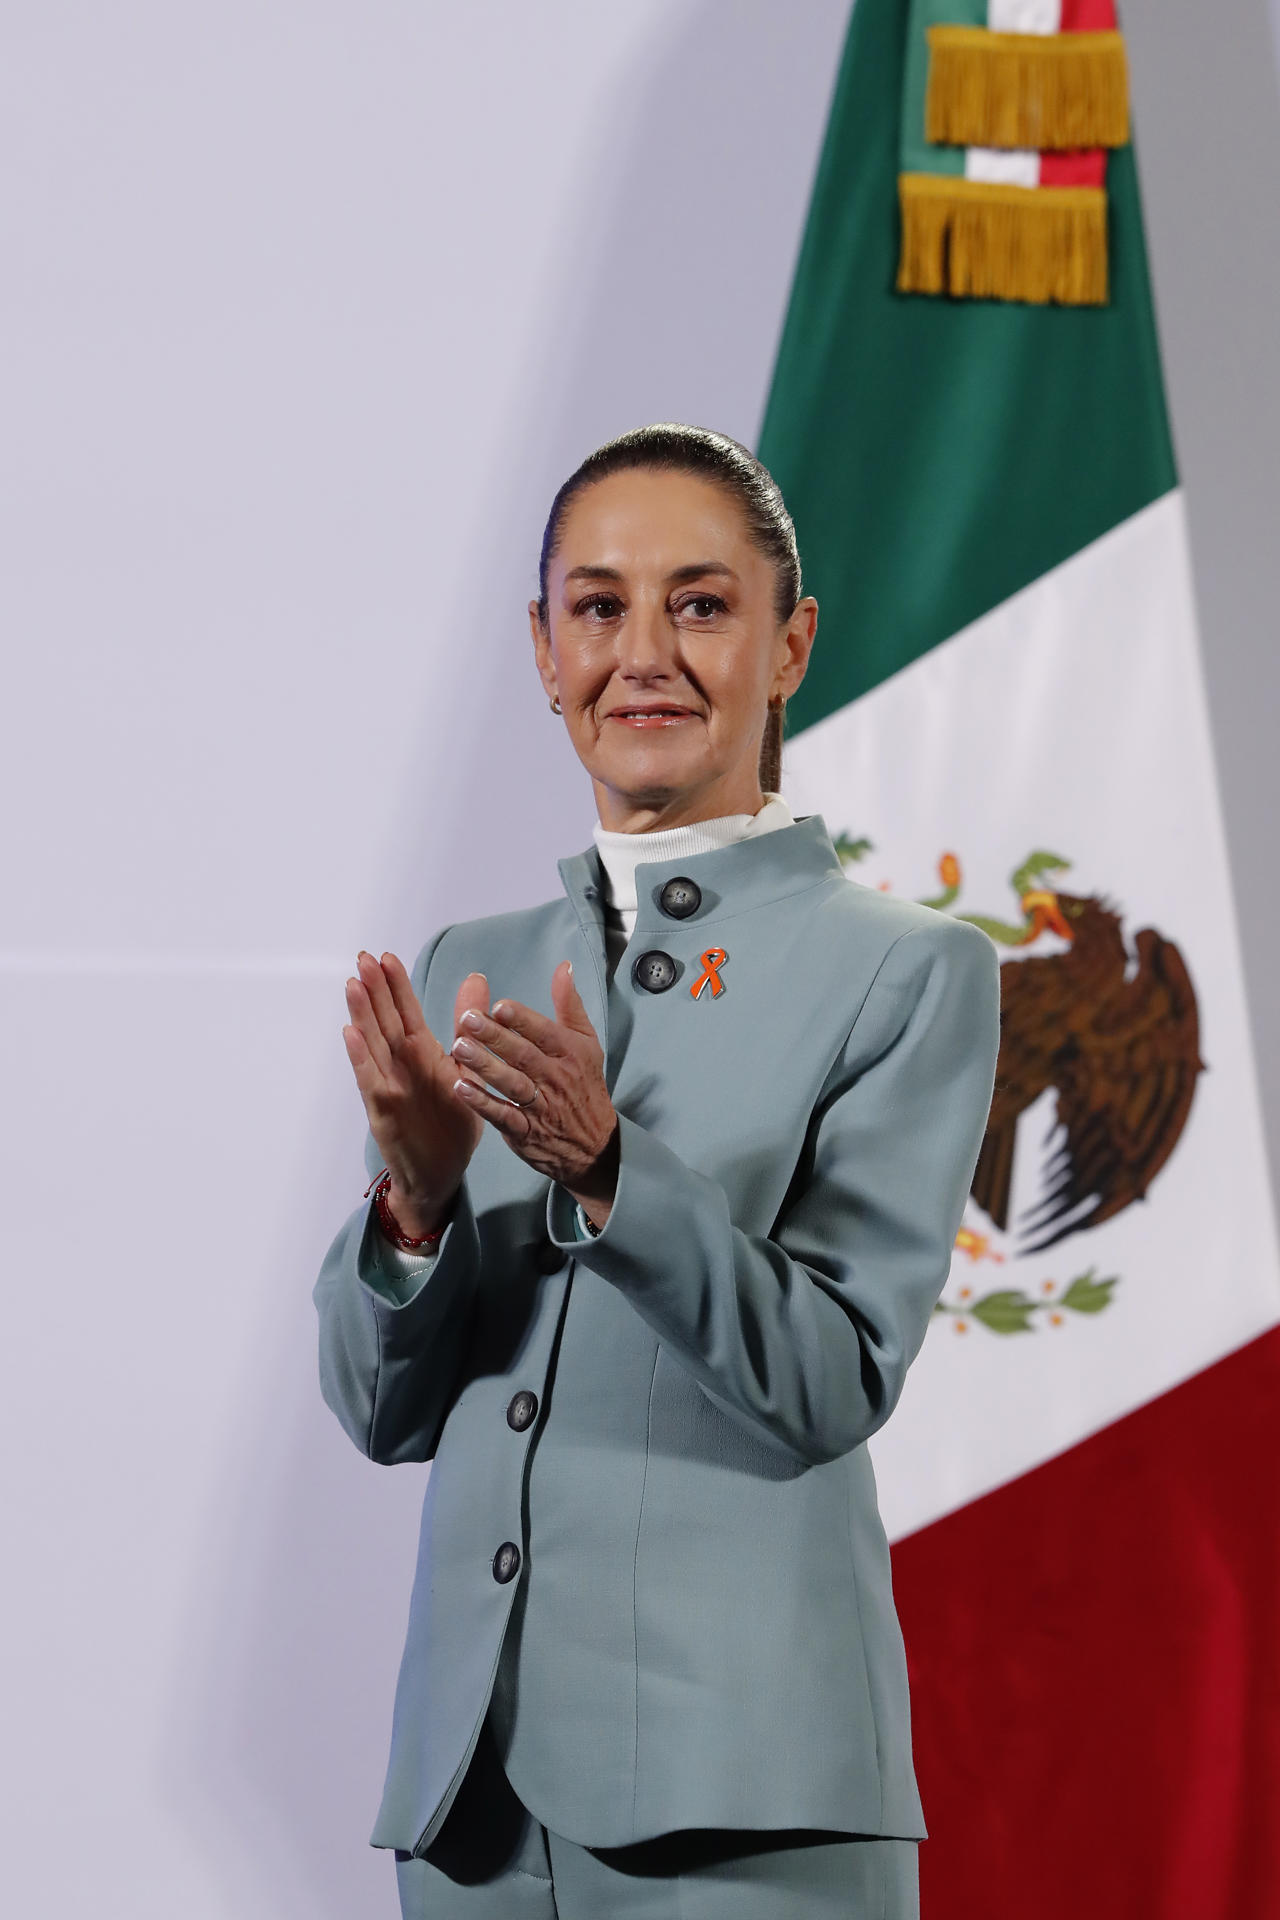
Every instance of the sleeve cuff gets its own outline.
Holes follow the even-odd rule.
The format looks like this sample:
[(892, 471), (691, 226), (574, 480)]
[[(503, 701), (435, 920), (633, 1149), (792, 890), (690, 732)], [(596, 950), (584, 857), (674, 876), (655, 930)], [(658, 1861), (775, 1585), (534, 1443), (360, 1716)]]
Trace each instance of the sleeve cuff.
[(357, 1260), (357, 1276), (368, 1290), (395, 1307), (406, 1307), (420, 1294), (449, 1247), (464, 1208), (461, 1194), (439, 1242), (430, 1252), (416, 1253), (397, 1248), (382, 1232), (372, 1200), (368, 1205), (368, 1217)]
[(568, 1250), (585, 1241), (597, 1239), (604, 1230), (595, 1227), (582, 1208), (563, 1187), (553, 1183), (548, 1191), (547, 1212), (547, 1228), (549, 1237), (557, 1247)]
[[(598, 1229), (567, 1190), (554, 1182), (548, 1192), (546, 1225), (549, 1239), (564, 1252), (576, 1254), (589, 1248), (592, 1254), (598, 1249), (606, 1254), (620, 1243), (626, 1247), (642, 1225), (646, 1204), (644, 1168), (648, 1148), (655, 1146), (667, 1172), (680, 1165), (671, 1153), (635, 1123), (619, 1115), (619, 1162), (616, 1191), (607, 1222)], [(639, 1216), (633, 1229), (627, 1216), (638, 1207)]]

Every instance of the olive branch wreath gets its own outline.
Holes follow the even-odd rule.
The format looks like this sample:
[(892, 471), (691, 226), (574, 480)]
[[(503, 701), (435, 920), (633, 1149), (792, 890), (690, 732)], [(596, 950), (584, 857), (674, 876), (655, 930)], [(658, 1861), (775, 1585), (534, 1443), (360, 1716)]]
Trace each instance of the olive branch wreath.
[(1098, 1279), (1096, 1268), (1090, 1268), (1067, 1283), (1060, 1292), (1055, 1281), (1045, 1280), (1040, 1298), (1017, 1288), (1000, 1289), (976, 1296), (969, 1287), (961, 1288), (955, 1301), (938, 1301), (933, 1313), (951, 1317), (956, 1333), (967, 1333), (971, 1321), (998, 1335), (1036, 1331), (1035, 1315), (1047, 1317), (1049, 1325), (1064, 1325), (1067, 1313), (1098, 1314), (1109, 1306), (1120, 1276), (1114, 1275)]

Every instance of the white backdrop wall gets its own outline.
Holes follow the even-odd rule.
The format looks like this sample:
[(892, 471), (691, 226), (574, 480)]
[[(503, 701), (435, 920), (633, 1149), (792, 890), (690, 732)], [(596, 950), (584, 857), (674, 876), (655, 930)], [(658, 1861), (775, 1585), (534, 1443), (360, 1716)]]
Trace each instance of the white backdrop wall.
[[(557, 856), (588, 842), (591, 796), (532, 675), (525, 613), (553, 488), (600, 438), (648, 418), (689, 418), (755, 440), (846, 15), (846, 0), (550, 0), (466, 5), (47, 0), (39, 9), (0, 6), (0, 372), (4, 1062), (4, 1727), (0, 1895), (9, 1913), (198, 1920), (352, 1920), (396, 1910), (390, 1861), (365, 1846), (382, 1772), (424, 1474), (361, 1461), (318, 1400), (311, 1286), (327, 1242), (360, 1196), (363, 1120), (341, 1043), (342, 987), (359, 945), (411, 954), (442, 921), (547, 897)], [(1273, 640), (1280, 557), (1246, 533), (1275, 525), (1280, 404), (1266, 387), (1280, 284), (1256, 236), (1275, 232), (1280, 135), (1265, 11), (1241, 3), (1225, 50), (1188, 0), (1128, 7), (1156, 276), (1200, 576), (1211, 688), (1260, 1037), (1280, 1032), (1263, 981), (1276, 910), (1260, 887), (1279, 781), (1262, 704), (1279, 689)], [(1237, 109), (1249, 128), (1245, 158), (1208, 138)], [(1224, 219), (1240, 243), (1234, 287), (1195, 263), (1229, 261)], [(1188, 157), (1186, 81), (1195, 70), (1201, 151)], [(1280, 1086), (1263, 1055), (1273, 1119)]]

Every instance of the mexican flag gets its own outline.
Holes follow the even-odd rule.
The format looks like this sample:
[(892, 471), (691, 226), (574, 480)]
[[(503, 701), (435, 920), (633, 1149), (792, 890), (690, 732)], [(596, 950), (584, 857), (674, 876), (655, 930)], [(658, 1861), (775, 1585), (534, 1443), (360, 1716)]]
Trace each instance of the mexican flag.
[[(1272, 1920), (1280, 1908), (1280, 1272), (1200, 663), (1184, 514), (1167, 417), (1127, 116), (1116, 118), (1115, 13), (1089, 59), (980, 42), (1094, 31), (1057, 0), (994, 0), (979, 10), (936, 0), (857, 0), (835, 92), (758, 450), (790, 504), (821, 622), (810, 674), (791, 706), (786, 785), (794, 808), (824, 814), (852, 878), (978, 921), (1001, 951), (1003, 1015), (996, 1097), (946, 1290), (899, 1407), (873, 1448), (912, 1676), (915, 1745), (930, 1839), (921, 1853), (926, 1920)], [(1036, 273), (1000, 288), (952, 274), (965, 184), (990, 184), (1002, 164), (1028, 247), (1053, 254), (1035, 197), (1060, 180), (1064, 153), (1103, 202), (1104, 286)], [(931, 173), (953, 199), (936, 290), (913, 282), (908, 181)], [(932, 69), (950, 27), (968, 34), (969, 80)], [(1107, 95), (1097, 113), (1071, 87)]]

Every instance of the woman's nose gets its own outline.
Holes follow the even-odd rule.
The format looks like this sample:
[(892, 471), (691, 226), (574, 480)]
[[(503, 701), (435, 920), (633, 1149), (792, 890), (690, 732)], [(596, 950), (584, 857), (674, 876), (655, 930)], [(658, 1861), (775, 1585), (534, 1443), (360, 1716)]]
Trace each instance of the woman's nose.
[(665, 607), (634, 603), (619, 630), (618, 651), (618, 669), (629, 677), (647, 678), (674, 671), (676, 657), (676, 635), (668, 619)]

